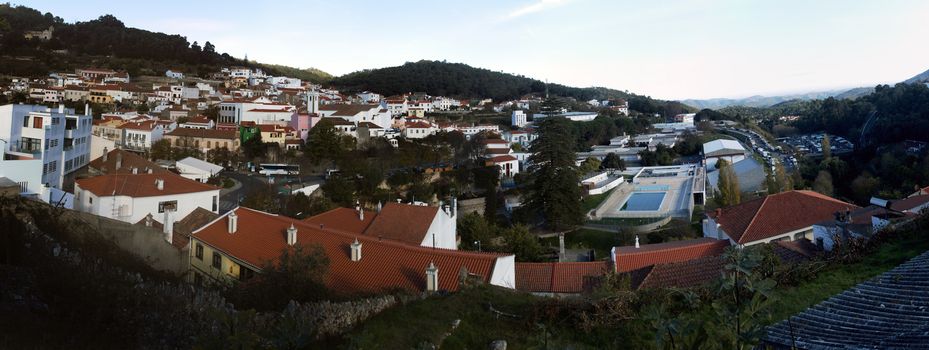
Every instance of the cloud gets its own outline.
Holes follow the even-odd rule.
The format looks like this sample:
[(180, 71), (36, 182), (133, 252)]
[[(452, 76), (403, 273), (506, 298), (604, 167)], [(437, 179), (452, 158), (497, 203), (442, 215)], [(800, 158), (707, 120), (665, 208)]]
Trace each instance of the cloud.
[(509, 20), (556, 7), (560, 6), (570, 1), (571, 0), (536, 0), (535, 2), (516, 9), (505, 16), (503, 20)]

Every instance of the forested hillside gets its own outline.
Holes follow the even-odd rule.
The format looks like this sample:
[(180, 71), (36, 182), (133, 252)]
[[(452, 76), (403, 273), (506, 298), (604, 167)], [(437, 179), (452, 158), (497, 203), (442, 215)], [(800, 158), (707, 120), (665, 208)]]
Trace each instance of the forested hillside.
[[(343, 87), (349, 90), (368, 90), (390, 95), (417, 92), (466, 98), (491, 98), (496, 101), (517, 99), (528, 94), (542, 95), (546, 92), (546, 84), (539, 80), (517, 75), (497, 72), (460, 63), (451, 63), (440, 61), (421, 60), (417, 62), (409, 62), (400, 66), (354, 72), (331, 80), (333, 85)], [(677, 110), (686, 111), (692, 110), (676, 102), (662, 101), (618, 90), (600, 87), (579, 88), (551, 83), (547, 86), (550, 95), (574, 98), (579, 100), (623, 98), (629, 101), (631, 109), (645, 113), (664, 113), (667, 107)]]
[[(317, 70), (268, 65), (244, 61), (233, 57), (226, 53), (220, 53), (211, 42), (191, 43), (184, 36), (167, 34), (127, 27), (113, 15), (105, 15), (89, 22), (65, 23), (62, 18), (24, 6), (16, 6), (0, 3), (0, 74), (36, 76), (46, 74), (51, 70), (66, 70), (80, 67), (95, 66), (127, 71), (134, 76), (145, 74), (161, 75), (168, 68), (183, 70), (188, 73), (204, 76), (224, 66), (239, 65), (264, 68), (272, 73), (286, 71), (289, 75), (318, 82), (327, 80), (330, 75)], [(23, 35), (26, 31), (43, 30), (53, 27), (53, 39), (46, 41), (25, 39)]]

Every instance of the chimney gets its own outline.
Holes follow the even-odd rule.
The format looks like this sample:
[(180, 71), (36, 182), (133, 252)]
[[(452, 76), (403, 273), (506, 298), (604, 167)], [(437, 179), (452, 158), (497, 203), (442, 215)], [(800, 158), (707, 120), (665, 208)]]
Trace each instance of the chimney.
[(378, 212), (376, 213), (380, 213), (383, 207), (383, 206), (382, 202), (379, 201), (377, 205), (376, 211)]
[(452, 197), (452, 201), (451, 216), (454, 218), (456, 214), (457, 210), (457, 197)]
[(165, 239), (168, 243), (172, 243), (173, 239), (174, 214), (174, 210), (168, 210), (166, 209), (164, 213), (163, 230)]
[(237, 228), (237, 216), (234, 211), (227, 216), (228, 220), (228, 231), (230, 234), (234, 234), (236, 232)]
[(297, 230), (292, 223), (291, 225), (287, 230), (287, 244), (291, 246), (295, 245), (297, 240)]
[(364, 221), (364, 209), (359, 205), (361, 204), (356, 204), (356, 209), (358, 212), (358, 216), (360, 221)]
[(116, 160), (115, 169), (120, 169), (122, 164), (122, 153), (120, 152), (116, 154)]
[(636, 249), (640, 248), (639, 237), (637, 234), (635, 237), (635, 247)]
[(396, 201), (397, 203), (401, 203), (401, 199), (399, 198), (397, 198)]
[(102, 159), (105, 163), (108, 159), (108, 151), (106, 147), (104, 147), (103, 152)]
[(89, 116), (93, 113), (91, 113), (91, 109), (89, 105), (89, 103), (85, 103), (85, 116)]
[(354, 262), (360, 261), (360, 260), (362, 256), (361, 254), (362, 244), (355, 238), (353, 243), (351, 245), (351, 260)]
[(132, 169), (132, 174), (138, 174), (138, 168), (134, 167)]
[(438, 291), (439, 280), (438, 279), (438, 268), (434, 264), (434, 262), (430, 262), (430, 264), (426, 270), (426, 290), (430, 292), (434, 292)]
[(151, 213), (150, 213), (146, 215), (145, 220), (145, 226), (148, 227), (152, 227), (152, 224), (153, 218)]
[(160, 192), (160, 190), (164, 190), (164, 180), (162, 179), (156, 179), (156, 187)]
[(153, 169), (151, 168), (147, 168), (147, 172), (148, 174), (152, 174), (153, 173)]

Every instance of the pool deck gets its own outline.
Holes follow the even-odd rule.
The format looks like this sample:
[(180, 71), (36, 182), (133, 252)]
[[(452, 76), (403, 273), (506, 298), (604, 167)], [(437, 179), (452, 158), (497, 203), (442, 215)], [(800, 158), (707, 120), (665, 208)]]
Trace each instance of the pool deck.
[[(644, 167), (639, 170), (630, 183), (624, 183), (618, 187), (611, 194), (603, 203), (590, 214), (593, 219), (614, 218), (639, 218), (676, 217), (690, 219), (694, 204), (693, 193), (703, 188), (702, 180), (705, 176), (700, 170), (700, 165), (688, 165), (678, 166)], [(634, 192), (665, 192), (665, 196), (659, 210), (649, 210), (619, 211)]]

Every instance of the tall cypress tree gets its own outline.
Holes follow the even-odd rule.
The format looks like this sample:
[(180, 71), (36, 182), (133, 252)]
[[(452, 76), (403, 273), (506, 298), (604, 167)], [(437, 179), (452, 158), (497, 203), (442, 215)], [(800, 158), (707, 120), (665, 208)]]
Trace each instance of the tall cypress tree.
[(533, 154), (529, 159), (532, 164), (527, 206), (535, 212), (542, 214), (548, 227), (554, 230), (560, 230), (567, 229), (582, 222), (583, 218), (581, 207), (581, 191), (579, 185), (579, 176), (575, 161), (575, 155), (573, 145), (574, 137), (570, 123), (567, 119), (560, 117), (549, 117), (537, 123), (539, 137), (532, 142), (530, 149)]

